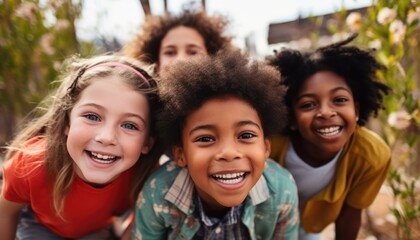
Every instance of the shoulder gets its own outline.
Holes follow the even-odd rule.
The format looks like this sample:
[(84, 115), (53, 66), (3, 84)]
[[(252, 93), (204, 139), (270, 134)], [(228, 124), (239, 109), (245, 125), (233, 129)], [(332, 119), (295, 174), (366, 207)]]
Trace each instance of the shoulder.
[(149, 176), (144, 185), (144, 188), (152, 188), (156, 189), (169, 188), (173, 183), (182, 168), (177, 165), (175, 161), (171, 160), (169, 160), (162, 165), (160, 166)]
[(289, 141), (289, 137), (285, 135), (276, 135), (270, 139), (271, 145), (271, 149), (270, 158), (274, 160), (283, 165), (284, 165), (284, 160), (286, 152), (288, 147)]
[(285, 135), (275, 135), (269, 140), (271, 140), (271, 144), (272, 148), (276, 149), (283, 148), (287, 147), (289, 140), (289, 136)]
[(286, 190), (295, 192), (296, 190), (296, 184), (291, 174), (288, 170), (281, 166), (277, 163), (270, 159), (267, 159), (263, 175), (266, 180), (268, 185), (270, 189), (275, 190), (279, 189), (282, 190)]
[(44, 159), (46, 147), (46, 142), (45, 138), (39, 137), (30, 139), (24, 143), (23, 148), (17, 150), (14, 154), (10, 159), (6, 160), (3, 167), (5, 172), (12, 171), (16, 175), (28, 175), (35, 172), (44, 166)]
[(357, 127), (355, 132), (350, 143), (349, 144), (349, 148), (347, 152), (352, 155), (365, 159), (365, 161), (369, 162), (371, 165), (380, 167), (388, 162), (391, 158), (391, 152), (389, 147), (379, 135), (372, 131), (364, 127)]

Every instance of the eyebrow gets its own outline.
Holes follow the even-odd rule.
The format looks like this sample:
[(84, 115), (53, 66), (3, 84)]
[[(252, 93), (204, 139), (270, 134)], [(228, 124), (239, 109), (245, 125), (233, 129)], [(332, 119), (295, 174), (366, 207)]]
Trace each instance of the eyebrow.
[[(339, 86), (339, 87), (334, 88), (329, 92), (332, 93), (336, 92), (342, 90), (343, 90), (347, 92), (352, 95), (353, 95), (352, 91), (345, 87), (343, 87)], [(312, 93), (306, 93), (308, 94), (303, 94), (297, 97), (296, 100), (297, 101), (301, 99), (301, 98), (308, 97), (313, 97), (317, 95)]]
[[(192, 43), (190, 43), (185, 46), (188, 48), (193, 48), (206, 49), (204, 48), (199, 45)], [(164, 49), (177, 48), (176, 44), (171, 44), (173, 43), (166, 45), (162, 46), (162, 49)]]
[[(93, 107), (98, 108), (104, 111), (106, 110), (105, 107), (102, 106), (98, 104), (94, 103), (85, 103), (78, 106), (81, 107)], [(144, 124), (146, 124), (146, 121), (141, 115), (133, 113), (124, 113), (124, 116), (129, 117), (135, 117), (140, 119), (143, 123)]]
[[(202, 130), (215, 130), (216, 128), (217, 127), (211, 124), (203, 124), (205, 125), (200, 125), (193, 128), (189, 133), (189, 135), (193, 134), (195, 131)], [(238, 127), (248, 125), (252, 125), (256, 127), (261, 130), (261, 126), (253, 121), (249, 120), (244, 120), (246, 121), (241, 121), (236, 124), (235, 123), (235, 127)]]

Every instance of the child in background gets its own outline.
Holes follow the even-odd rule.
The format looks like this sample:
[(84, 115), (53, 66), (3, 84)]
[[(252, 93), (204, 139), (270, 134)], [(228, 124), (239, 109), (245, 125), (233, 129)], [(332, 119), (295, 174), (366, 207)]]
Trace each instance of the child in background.
[(294, 50), (283, 50), (271, 59), (271, 64), (278, 67), (287, 90), (285, 100), (291, 114), (290, 126), (283, 136), (278, 136), (273, 139), (271, 157), (291, 172), (298, 186), (301, 223), (300, 239), (320, 239), (320, 232), (329, 224), (335, 222), (336, 239), (356, 239), (361, 223), (361, 211), (372, 203), (385, 179), (391, 158), (390, 149), (378, 135), (363, 126), (372, 113), (375, 117), (379, 109), (383, 108), (382, 99), (390, 90), (386, 85), (375, 80), (376, 71), (382, 67), (368, 51), (364, 51), (356, 47), (344, 46), (356, 37), (355, 35), (344, 41), (321, 48), (313, 52), (304, 53)]
[(161, 74), (159, 89), (165, 110), (158, 117), (159, 131), (173, 148), (174, 158), (163, 165), (147, 180), (136, 204), (133, 238), (138, 239), (293, 239), (297, 238), (298, 220), (296, 186), (290, 174), (272, 160), (266, 160), (270, 152), (270, 144), (269, 137), (284, 125), (287, 113), (283, 103), (284, 88), (279, 84), (280, 76), (276, 69), (262, 63), (249, 61), (238, 52), (226, 53), (221, 52), (214, 57), (205, 56), (186, 62), (180, 62)]
[(204, 11), (188, 10), (184, 9), (179, 15), (174, 15), (167, 13), (162, 16), (147, 16), (138, 35), (124, 47), (123, 54), (132, 57), (136, 58), (150, 64), (156, 64), (156, 71), (158, 72), (172, 63), (177, 60), (185, 60), (198, 55), (214, 55), (218, 50), (231, 48), (231, 37), (224, 36), (224, 32), (229, 20), (221, 16), (208, 16)]
[[(115, 217), (127, 212), (134, 204), (134, 199), (129, 195), (136, 197), (143, 183), (155, 165), (160, 154), (157, 148), (153, 148), (155, 132), (154, 117), (159, 107), (156, 83), (150, 76), (144, 64), (132, 58), (113, 56), (99, 56), (89, 59), (78, 59), (70, 64), (69, 71), (62, 81), (54, 96), (48, 99), (46, 112), (23, 129), (9, 147), (4, 165), (4, 178), (2, 194), (0, 198), (0, 230), (2, 239), (21, 239), (111, 239), (112, 234), (109, 227)], [(26, 206), (28, 211), (21, 211)]]
[[(228, 20), (222, 16), (208, 16), (205, 11), (184, 9), (180, 14), (176, 15), (170, 13), (166, 13), (161, 16), (146, 16), (145, 22), (141, 26), (139, 34), (130, 42), (126, 45), (122, 51), (124, 55), (136, 58), (144, 62), (155, 65), (155, 73), (159, 76), (159, 72), (179, 60), (184, 61), (194, 57), (205, 55), (213, 55), (220, 50), (234, 48), (231, 44), (231, 37), (225, 36), (224, 33), (228, 24)], [(160, 159), (161, 164), (173, 157), (171, 151), (168, 149)]]

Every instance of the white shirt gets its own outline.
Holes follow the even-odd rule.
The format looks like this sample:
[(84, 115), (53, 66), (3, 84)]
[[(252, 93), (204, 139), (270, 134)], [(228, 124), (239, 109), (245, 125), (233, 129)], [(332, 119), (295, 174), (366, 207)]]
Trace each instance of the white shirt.
[(304, 207), (309, 199), (319, 192), (329, 184), (334, 175), (336, 167), (337, 160), (342, 150), (339, 151), (335, 157), (331, 161), (324, 165), (319, 167), (313, 167), (308, 164), (301, 159), (297, 154), (290, 141), (286, 154), (285, 161), (285, 166), (293, 176), (297, 185), (298, 189), (299, 201), (299, 206), (300, 212), (303, 212)]

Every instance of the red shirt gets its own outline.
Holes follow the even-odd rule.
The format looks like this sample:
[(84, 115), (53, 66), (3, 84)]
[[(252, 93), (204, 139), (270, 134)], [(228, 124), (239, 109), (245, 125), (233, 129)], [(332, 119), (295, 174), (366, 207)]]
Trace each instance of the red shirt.
[(123, 173), (110, 184), (102, 188), (96, 188), (91, 186), (76, 176), (69, 192), (65, 199), (63, 213), (64, 221), (56, 215), (52, 205), (52, 186), (47, 178), (45, 165), (43, 164), (45, 147), (46, 143), (44, 138), (35, 138), (28, 141), (27, 147), (32, 153), (19, 151), (11, 160), (5, 162), (3, 168), (4, 172), (3, 187), (3, 193), (4, 198), (10, 201), (22, 204), (29, 204), (33, 211), (37, 220), (59, 236), (69, 238), (76, 238), (81, 237), (99, 230), (109, 225), (112, 220), (113, 216), (120, 215), (130, 208), (130, 199), (129, 195), (131, 174), (130, 170)]

